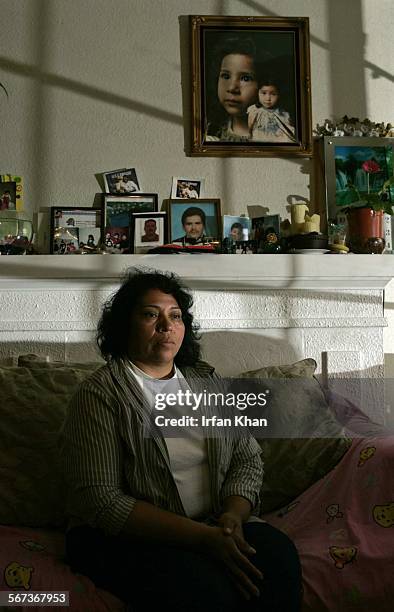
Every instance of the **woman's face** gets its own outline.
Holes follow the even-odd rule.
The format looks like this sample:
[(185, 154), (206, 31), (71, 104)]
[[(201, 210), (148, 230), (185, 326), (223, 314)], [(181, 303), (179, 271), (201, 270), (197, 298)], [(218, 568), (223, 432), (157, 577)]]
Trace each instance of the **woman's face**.
[(254, 69), (254, 65), (252, 57), (240, 54), (229, 54), (223, 58), (219, 74), (218, 85), (218, 97), (221, 104), (230, 116), (244, 115), (248, 107), (257, 101), (258, 93), (258, 86)]
[(204, 230), (204, 226), (200, 215), (192, 215), (186, 217), (183, 225), (187, 238), (199, 239), (202, 235)]
[(174, 296), (162, 292), (158, 289), (150, 289), (142, 298), (132, 315), (131, 319), (129, 356), (137, 361), (147, 365), (171, 365), (182, 344), (185, 332), (185, 328), (182, 316), (182, 312)]

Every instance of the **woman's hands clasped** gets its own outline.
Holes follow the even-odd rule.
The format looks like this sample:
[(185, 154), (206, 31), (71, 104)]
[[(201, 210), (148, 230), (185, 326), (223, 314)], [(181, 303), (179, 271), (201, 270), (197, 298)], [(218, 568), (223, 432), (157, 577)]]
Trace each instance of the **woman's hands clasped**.
[(210, 528), (210, 534), (207, 540), (207, 546), (210, 553), (215, 558), (224, 562), (241, 594), (248, 600), (253, 596), (258, 597), (260, 593), (257, 584), (263, 579), (263, 575), (253, 564), (248, 557), (256, 553), (255, 549), (250, 546), (244, 539), (242, 525), (242, 519), (237, 515), (230, 512), (225, 512), (219, 518), (217, 522), (218, 526)]

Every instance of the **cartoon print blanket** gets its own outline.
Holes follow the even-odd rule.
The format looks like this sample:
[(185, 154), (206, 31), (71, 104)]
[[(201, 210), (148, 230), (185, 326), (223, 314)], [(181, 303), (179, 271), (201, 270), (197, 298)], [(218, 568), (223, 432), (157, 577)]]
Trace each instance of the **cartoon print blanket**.
[[(124, 604), (108, 592), (98, 588), (86, 577), (79, 574), (74, 574), (64, 562), (64, 534), (54, 530), (35, 529), (31, 528), (6, 526), (0, 525), (0, 591), (7, 591), (19, 596), (18, 608), (0, 606), (0, 610), (11, 610), (16, 609), (21, 612), (46, 612), (50, 610), (70, 610), (74, 612), (124, 612), (125, 608)], [(30, 594), (39, 591), (55, 592), (64, 591), (69, 591), (69, 607), (44, 606), (37, 603), (28, 605)]]
[(394, 604), (394, 436), (356, 439), (336, 468), (316, 483), (290, 504), (281, 510), (264, 515), (264, 519), (289, 535), (297, 545), (303, 569), (304, 589), (304, 612), (392, 612)]

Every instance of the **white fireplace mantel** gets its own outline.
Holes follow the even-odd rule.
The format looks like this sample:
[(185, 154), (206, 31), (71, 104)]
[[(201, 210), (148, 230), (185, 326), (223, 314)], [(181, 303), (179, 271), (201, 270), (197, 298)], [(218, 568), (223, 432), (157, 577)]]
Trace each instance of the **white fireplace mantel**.
[(187, 254), (183, 255), (81, 255), (60, 256), (52, 255), (20, 256), (8, 256), (0, 258), (0, 289), (35, 286), (61, 287), (70, 286), (78, 286), (93, 283), (97, 286), (116, 283), (121, 273), (131, 266), (145, 266), (162, 270), (170, 270), (176, 272), (192, 287), (214, 290), (241, 289), (245, 290), (252, 289), (286, 288), (293, 289), (383, 289), (394, 276), (394, 255), (388, 255), (239, 255)]
[(380, 379), (384, 374), (383, 331), (387, 323), (384, 317), (384, 289), (394, 276), (394, 255), (253, 255), (176, 254), (166, 255), (76, 255), (0, 256), (0, 361), (14, 360), (18, 354), (33, 352), (66, 361), (91, 361), (99, 358), (95, 346), (95, 330), (104, 302), (118, 287), (121, 274), (132, 265), (176, 272), (193, 291), (195, 316), (201, 326), (203, 357), (216, 366), (220, 374), (229, 375), (270, 364), (289, 363), (305, 357), (313, 357), (317, 363), (317, 372), (327, 376), (351, 378), (362, 376)]

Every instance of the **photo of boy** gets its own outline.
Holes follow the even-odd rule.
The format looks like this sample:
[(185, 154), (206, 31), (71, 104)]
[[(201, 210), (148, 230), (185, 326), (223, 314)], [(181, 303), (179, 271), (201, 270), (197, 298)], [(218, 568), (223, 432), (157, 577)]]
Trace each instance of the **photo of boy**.
[(231, 239), (236, 242), (238, 241), (248, 240), (251, 228), (251, 221), (249, 217), (245, 217), (232, 215), (223, 215), (223, 239), (227, 238)]

